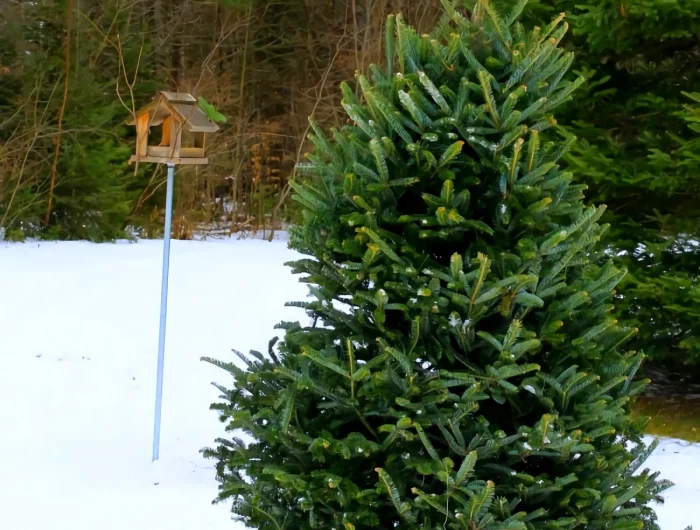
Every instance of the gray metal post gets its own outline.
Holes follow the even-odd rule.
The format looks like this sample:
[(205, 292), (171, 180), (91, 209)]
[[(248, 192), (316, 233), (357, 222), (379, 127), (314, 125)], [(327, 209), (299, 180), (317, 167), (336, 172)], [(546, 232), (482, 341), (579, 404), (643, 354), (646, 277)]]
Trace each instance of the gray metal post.
[(158, 460), (160, 439), (162, 399), (163, 377), (166, 330), (169, 268), (170, 248), (174, 178), (174, 165), (168, 163), (166, 204), (164, 234), (162, 278), (160, 312), (159, 342), (157, 372), (153, 451), (153, 461)]

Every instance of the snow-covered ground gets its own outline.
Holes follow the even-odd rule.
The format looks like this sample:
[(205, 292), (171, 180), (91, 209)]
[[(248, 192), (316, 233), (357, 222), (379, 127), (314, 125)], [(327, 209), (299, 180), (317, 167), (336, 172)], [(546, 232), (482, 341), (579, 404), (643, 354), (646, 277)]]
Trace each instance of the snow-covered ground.
[[(306, 318), (296, 309), (282, 307), (285, 301), (303, 299), (306, 291), (282, 264), (295, 256), (282, 242), (268, 243), (258, 240), (173, 243), (165, 372), (161, 460), (152, 464), (151, 455), (162, 243), (153, 241), (98, 245), (83, 243), (1, 244), (0, 249), (0, 528), (10, 530), (153, 530), (237, 530), (226, 505), (211, 506), (217, 486), (211, 464), (200, 457), (198, 450), (223, 433), (221, 426), (207, 407), (219, 394), (208, 382), (226, 382), (226, 374), (198, 360), (201, 355), (227, 359), (231, 349), (265, 349), (277, 321)], [(677, 484), (658, 511), (663, 530), (681, 530), (692, 523), (700, 530), (700, 512), (695, 507), (700, 499), (700, 446), (666, 439), (647, 464)]]

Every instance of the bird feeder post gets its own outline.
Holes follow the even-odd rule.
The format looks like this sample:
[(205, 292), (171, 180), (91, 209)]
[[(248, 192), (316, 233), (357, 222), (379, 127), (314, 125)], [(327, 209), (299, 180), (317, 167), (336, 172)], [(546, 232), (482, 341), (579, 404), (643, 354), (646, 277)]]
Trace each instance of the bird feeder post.
[(154, 427), (152, 461), (158, 460), (159, 456), (163, 378), (165, 345), (167, 314), (168, 284), (169, 276), (170, 247), (172, 218), (172, 210), (174, 179), (174, 164), (167, 164), (167, 182), (163, 255), (161, 289), (158, 355)]
[[(153, 461), (158, 460), (160, 451), (160, 440), (166, 333), (168, 289), (174, 182), (174, 169), (176, 165), (203, 165), (208, 163), (205, 153), (205, 134), (218, 131), (219, 127), (208, 119), (191, 94), (161, 91), (152, 103), (139, 110), (125, 123), (136, 126), (137, 142), (136, 153), (130, 158), (130, 162), (164, 163), (167, 167), (167, 181), (161, 290), (155, 409), (152, 457)], [(150, 127), (162, 126), (161, 144), (157, 146), (148, 145)], [(183, 133), (193, 136), (193, 147), (183, 147), (182, 142)]]

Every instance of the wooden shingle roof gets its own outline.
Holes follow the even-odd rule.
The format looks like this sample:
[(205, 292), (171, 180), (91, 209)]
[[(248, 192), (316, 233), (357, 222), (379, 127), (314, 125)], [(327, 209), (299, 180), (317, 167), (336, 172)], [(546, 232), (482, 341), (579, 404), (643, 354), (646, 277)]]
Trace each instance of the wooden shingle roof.
[(186, 131), (212, 133), (219, 130), (219, 125), (209, 120), (197, 103), (196, 99), (190, 94), (177, 92), (161, 91), (152, 102), (138, 110), (135, 115), (126, 120), (127, 125), (134, 125), (139, 117), (147, 113), (151, 114), (150, 124), (154, 126), (160, 125), (167, 116), (172, 115), (182, 124), (182, 129)]

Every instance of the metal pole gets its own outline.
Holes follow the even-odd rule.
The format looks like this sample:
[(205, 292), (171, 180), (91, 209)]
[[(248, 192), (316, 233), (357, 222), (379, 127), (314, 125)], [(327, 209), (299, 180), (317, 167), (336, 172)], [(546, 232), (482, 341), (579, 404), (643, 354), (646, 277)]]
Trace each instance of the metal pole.
[(159, 340), (157, 374), (154, 430), (153, 445), (153, 461), (158, 460), (159, 456), (162, 400), (163, 377), (167, 311), (168, 284), (172, 214), (172, 210), (174, 179), (174, 165), (168, 163), (164, 237), (160, 316)]

